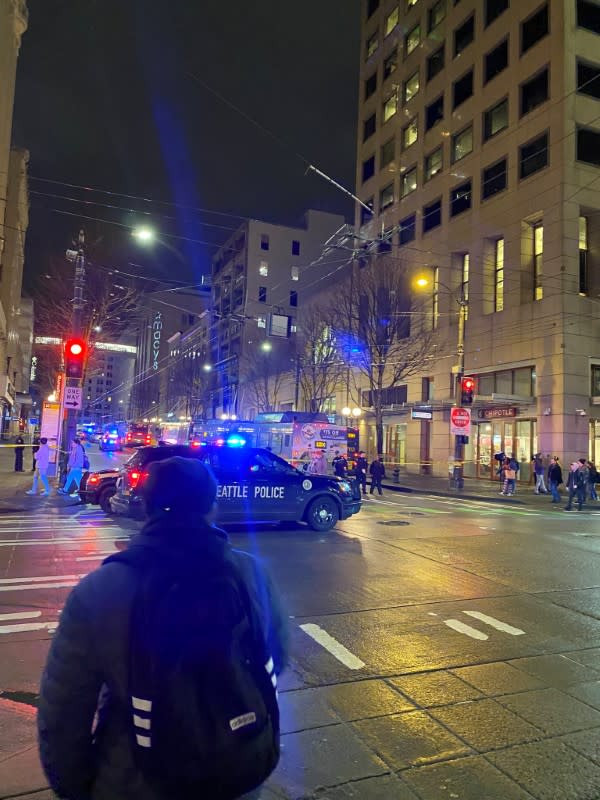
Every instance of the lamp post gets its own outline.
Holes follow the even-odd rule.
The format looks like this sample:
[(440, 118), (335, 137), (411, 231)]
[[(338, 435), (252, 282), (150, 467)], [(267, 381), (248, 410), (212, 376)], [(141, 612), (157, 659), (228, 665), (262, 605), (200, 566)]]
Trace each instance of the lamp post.
[[(462, 404), (462, 382), (464, 375), (464, 348), (465, 326), (468, 308), (468, 300), (465, 296), (461, 285), (461, 298), (454, 297), (454, 291), (444, 283), (437, 281), (438, 285), (444, 288), (456, 301), (459, 307), (457, 342), (456, 350), (457, 362), (455, 375), (454, 398), (454, 406), (459, 409)], [(462, 490), (464, 486), (464, 443), (462, 434), (455, 434), (454, 449), (454, 459), (451, 482), (451, 487)], [(426, 288), (431, 281), (426, 277), (420, 277), (414, 282), (418, 288)]]

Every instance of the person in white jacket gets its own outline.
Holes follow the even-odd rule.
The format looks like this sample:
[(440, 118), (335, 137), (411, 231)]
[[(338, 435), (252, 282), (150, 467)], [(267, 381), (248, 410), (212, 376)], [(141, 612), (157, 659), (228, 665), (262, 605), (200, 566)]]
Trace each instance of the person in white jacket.
[(47, 497), (50, 493), (50, 488), (47, 476), (50, 456), (50, 450), (48, 445), (48, 441), (46, 437), (40, 438), (40, 447), (36, 454), (36, 466), (34, 474), (32, 488), (25, 494), (32, 495), (37, 495), (38, 489), (38, 480), (42, 482), (44, 489), (40, 496)]

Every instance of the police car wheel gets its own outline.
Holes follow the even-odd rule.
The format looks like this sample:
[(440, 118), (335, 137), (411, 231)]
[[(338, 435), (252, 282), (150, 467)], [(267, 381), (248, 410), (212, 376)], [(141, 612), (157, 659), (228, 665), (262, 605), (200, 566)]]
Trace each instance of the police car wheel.
[(99, 499), (99, 504), (103, 512), (107, 514), (111, 514), (112, 510), (110, 504), (110, 499), (115, 493), (113, 489), (106, 489), (101, 492)]
[(339, 520), (340, 514), (336, 502), (330, 498), (325, 496), (316, 499), (311, 503), (307, 511), (306, 518), (307, 523), (313, 530), (320, 531), (327, 531), (334, 527)]

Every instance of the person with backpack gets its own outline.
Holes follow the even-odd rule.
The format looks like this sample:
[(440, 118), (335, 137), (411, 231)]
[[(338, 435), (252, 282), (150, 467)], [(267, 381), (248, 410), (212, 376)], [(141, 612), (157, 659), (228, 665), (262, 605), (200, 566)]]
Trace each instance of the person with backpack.
[(69, 490), (74, 482), (75, 488), (69, 495), (75, 498), (79, 496), (79, 488), (84, 470), (89, 469), (90, 463), (83, 445), (78, 437), (75, 437), (72, 442), (67, 465), (67, 476), (63, 487), (57, 490), (59, 494), (69, 494)]
[(515, 490), (516, 472), (514, 468), (514, 459), (510, 459), (506, 457), (502, 466), (503, 472), (503, 487), (499, 494), (508, 496), (512, 496)]
[(52, 642), (41, 683), (38, 713), (39, 746), (42, 764), (54, 793), (70, 800), (163, 800), (259, 798), (260, 787), (277, 765), (279, 754), (279, 716), (277, 702), (277, 677), (287, 664), (287, 622), (267, 572), (252, 555), (232, 549), (224, 532), (215, 526), (217, 485), (211, 470), (198, 459), (175, 457), (149, 464), (143, 493), (148, 519), (140, 534), (132, 538), (129, 548), (108, 558), (101, 567), (87, 576), (71, 591)]
[(578, 510), (581, 511), (585, 500), (586, 477), (581, 469), (582, 464), (578, 461), (571, 462), (567, 483), (567, 488), (569, 493), (567, 505), (563, 509), (567, 511), (572, 511), (573, 498), (576, 497), (577, 499)]
[(381, 455), (371, 463), (369, 471), (371, 476), (371, 483), (370, 494), (373, 494), (376, 487), (380, 496), (383, 494), (382, 489), (382, 481), (385, 477), (385, 467)]

